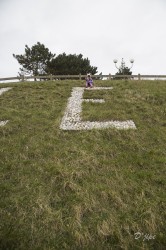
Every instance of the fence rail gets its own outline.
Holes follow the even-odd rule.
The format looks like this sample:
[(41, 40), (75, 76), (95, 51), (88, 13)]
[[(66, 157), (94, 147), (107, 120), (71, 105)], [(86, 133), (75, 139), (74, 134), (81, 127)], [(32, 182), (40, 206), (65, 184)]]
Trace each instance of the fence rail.
[[(0, 82), (7, 81), (14, 81), (12, 80), (23, 81), (32, 80), (32, 79), (36, 81), (37, 80), (52, 80), (69, 79), (77, 79), (81, 80), (85, 78), (86, 76), (87, 75), (83, 75), (79, 74), (80, 75), (54, 75), (36, 76), (24, 76), (10, 77), (0, 78)], [(96, 79), (101, 79), (105, 78), (111, 80), (116, 78), (131, 79), (137, 80), (148, 79), (157, 79), (166, 80), (166, 75), (140, 75), (142, 74), (134, 75), (114, 75), (108, 74), (110, 75), (92, 75), (92, 78), (98, 80)]]

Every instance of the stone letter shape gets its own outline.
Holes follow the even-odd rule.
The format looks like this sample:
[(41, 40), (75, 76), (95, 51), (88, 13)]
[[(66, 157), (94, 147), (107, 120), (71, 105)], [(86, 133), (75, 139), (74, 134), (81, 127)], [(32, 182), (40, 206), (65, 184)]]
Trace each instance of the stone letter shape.
[[(82, 103), (83, 101), (90, 102), (90, 101), (95, 102), (99, 102), (101, 103), (105, 101), (102, 99), (83, 99), (84, 87), (74, 87), (72, 91), (71, 97), (68, 99), (68, 103), (63, 117), (60, 125), (60, 129), (65, 130), (84, 130), (99, 129), (110, 128), (110, 127), (118, 129), (136, 129), (136, 127), (133, 121), (132, 120), (122, 121), (111, 121), (99, 122), (93, 121), (95, 122), (86, 121), (82, 121), (81, 119)], [(113, 88), (111, 87), (95, 87), (92, 89), (90, 89), (90, 91), (97, 90), (109, 90)]]

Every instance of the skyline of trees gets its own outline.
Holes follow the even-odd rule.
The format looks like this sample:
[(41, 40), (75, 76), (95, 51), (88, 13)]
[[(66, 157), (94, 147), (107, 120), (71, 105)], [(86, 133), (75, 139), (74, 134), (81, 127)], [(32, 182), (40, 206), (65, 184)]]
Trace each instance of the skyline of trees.
[(44, 46), (46, 45), (39, 43), (41, 42), (37, 42), (37, 44), (33, 45), (31, 48), (26, 45), (25, 46), (25, 50), (24, 54), (19, 55), (13, 54), (13, 56), (18, 62), (22, 67), (20, 69), (20, 74), (23, 75), (32, 74), (36, 76), (38, 75), (55, 74), (64, 75), (85, 74), (89, 73), (94, 74), (98, 73), (97, 72), (97, 67), (92, 66), (90, 65), (90, 61), (88, 58), (84, 58), (82, 54), (71, 54), (67, 55), (65, 52), (56, 56), (56, 54), (52, 54), (49, 50), (49, 49)]

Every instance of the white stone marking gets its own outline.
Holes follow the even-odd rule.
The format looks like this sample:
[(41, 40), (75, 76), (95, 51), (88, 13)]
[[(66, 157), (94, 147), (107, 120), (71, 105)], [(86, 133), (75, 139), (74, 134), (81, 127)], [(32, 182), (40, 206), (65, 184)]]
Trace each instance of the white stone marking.
[(97, 103), (105, 103), (105, 100), (103, 99), (83, 99), (84, 102), (88, 102)]
[[(85, 88), (81, 87), (74, 87), (72, 91), (71, 97), (68, 100), (67, 108), (66, 109), (60, 125), (60, 129), (65, 130), (84, 130), (99, 129), (108, 128), (110, 127), (118, 129), (136, 129), (136, 127), (133, 121), (132, 120), (122, 121), (124, 122), (118, 121), (97, 122), (84, 121), (81, 121), (82, 101), (87, 101), (88, 99), (82, 99)], [(111, 87), (95, 87), (90, 90), (101, 90), (105, 89), (109, 90), (113, 88)], [(103, 99), (97, 99), (97, 103), (99, 100), (103, 102)], [(90, 101), (94, 100), (95, 99), (89, 99), (89, 102)]]
[(7, 124), (8, 120), (4, 121), (0, 121), (0, 126), (5, 126)]
[(0, 95), (2, 95), (2, 93), (6, 92), (11, 89), (13, 89), (11, 87), (7, 87), (5, 88), (1, 88), (0, 91)]
[[(1, 88), (0, 91), (0, 95), (1, 95), (5, 92), (6, 92), (11, 89), (13, 89), (11, 87), (7, 87), (5, 88)], [(8, 120), (4, 121), (0, 121), (0, 126), (5, 126), (8, 122)]]

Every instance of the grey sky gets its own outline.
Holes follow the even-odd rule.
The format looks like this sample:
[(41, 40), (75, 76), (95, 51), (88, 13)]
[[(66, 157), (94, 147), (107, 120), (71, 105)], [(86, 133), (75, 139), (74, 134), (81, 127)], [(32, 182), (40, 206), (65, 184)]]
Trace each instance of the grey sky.
[(25, 44), (31, 47), (39, 41), (49, 48), (49, 50), (57, 55), (64, 52), (74, 54), (82, 53), (84, 57), (88, 57), (91, 61), (91, 65), (98, 67), (98, 73), (102, 72), (104, 74), (112, 73), (113, 74), (117, 72), (113, 62), (114, 57), (118, 59), (120, 64), (122, 56), (126, 62), (126, 66), (130, 66), (129, 60), (132, 58), (136, 60), (132, 70), (134, 74), (166, 74), (166, 64), (165, 60), (166, 52), (166, 0), (0, 0), (0, 77), (17, 76), (19, 69), (19, 65), (12, 55), (13, 53), (18, 54), (24, 53)]

